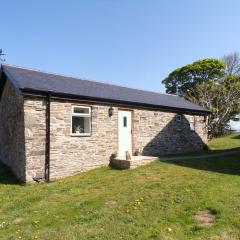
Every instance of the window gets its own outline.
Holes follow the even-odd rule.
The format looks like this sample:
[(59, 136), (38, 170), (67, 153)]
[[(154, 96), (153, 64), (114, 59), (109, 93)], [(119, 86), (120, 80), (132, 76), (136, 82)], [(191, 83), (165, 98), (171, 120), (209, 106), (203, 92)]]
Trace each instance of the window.
[(127, 117), (125, 115), (123, 118), (123, 127), (127, 127)]
[(195, 117), (193, 116), (190, 120), (189, 122), (190, 126), (190, 130), (193, 131), (195, 131)]
[(182, 115), (178, 114), (176, 116), (176, 130), (179, 132), (183, 131), (182, 130)]
[(83, 106), (72, 106), (72, 125), (71, 134), (75, 136), (90, 136), (91, 132), (91, 107)]
[(177, 115), (176, 117), (176, 121), (179, 122), (183, 121), (182, 120), (182, 115)]

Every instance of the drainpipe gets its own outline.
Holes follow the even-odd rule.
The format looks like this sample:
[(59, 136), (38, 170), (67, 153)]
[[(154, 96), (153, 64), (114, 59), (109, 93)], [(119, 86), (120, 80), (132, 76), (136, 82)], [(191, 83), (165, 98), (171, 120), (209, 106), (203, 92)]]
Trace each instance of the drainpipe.
[(50, 105), (51, 95), (49, 94), (47, 94), (46, 101), (46, 138), (45, 155), (45, 181), (48, 182), (50, 181)]

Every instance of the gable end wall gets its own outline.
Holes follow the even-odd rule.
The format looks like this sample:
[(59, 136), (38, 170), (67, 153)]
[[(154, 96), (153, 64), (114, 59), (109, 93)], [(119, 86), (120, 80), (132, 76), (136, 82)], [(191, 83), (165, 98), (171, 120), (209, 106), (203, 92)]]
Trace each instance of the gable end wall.
[(24, 182), (25, 180), (25, 152), (24, 129), (24, 125), (23, 102), (23, 98), (21, 94), (13, 85), (9, 80), (7, 80), (4, 87), (0, 103), (0, 161), (9, 166), (18, 179)]

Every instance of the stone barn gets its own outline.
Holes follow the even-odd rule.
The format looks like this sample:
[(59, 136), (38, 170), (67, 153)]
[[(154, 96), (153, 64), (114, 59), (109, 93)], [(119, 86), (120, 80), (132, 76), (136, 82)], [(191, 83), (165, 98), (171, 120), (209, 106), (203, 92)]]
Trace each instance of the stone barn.
[(108, 84), (80, 78), (71, 77), (8, 65), (2, 65), (0, 75), (0, 160), (5, 164), (10, 167), (14, 174), (23, 182), (32, 182), (38, 179), (49, 181), (54, 179), (72, 175), (102, 166), (107, 166), (111, 155), (115, 153), (119, 156), (125, 156), (126, 150), (130, 155), (139, 154), (150, 156), (156, 156), (163, 154), (184, 152), (202, 149), (207, 141), (206, 119), (210, 111), (174, 95), (164, 94)]

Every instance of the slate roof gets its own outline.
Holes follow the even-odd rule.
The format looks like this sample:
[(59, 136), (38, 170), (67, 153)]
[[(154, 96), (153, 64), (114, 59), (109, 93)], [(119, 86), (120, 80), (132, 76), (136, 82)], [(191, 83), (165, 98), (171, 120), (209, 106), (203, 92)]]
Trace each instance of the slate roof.
[(46, 72), (8, 65), (2, 65), (2, 70), (13, 84), (20, 90), (24, 92), (33, 92), (50, 93), (54, 95), (69, 97), (76, 97), (82, 99), (86, 99), (100, 101), (119, 103), (140, 106), (174, 110), (196, 112), (204, 114), (210, 113), (210, 111), (188, 101), (178, 96), (168, 94), (164, 94), (120, 86), (73, 77), (64, 76)]

